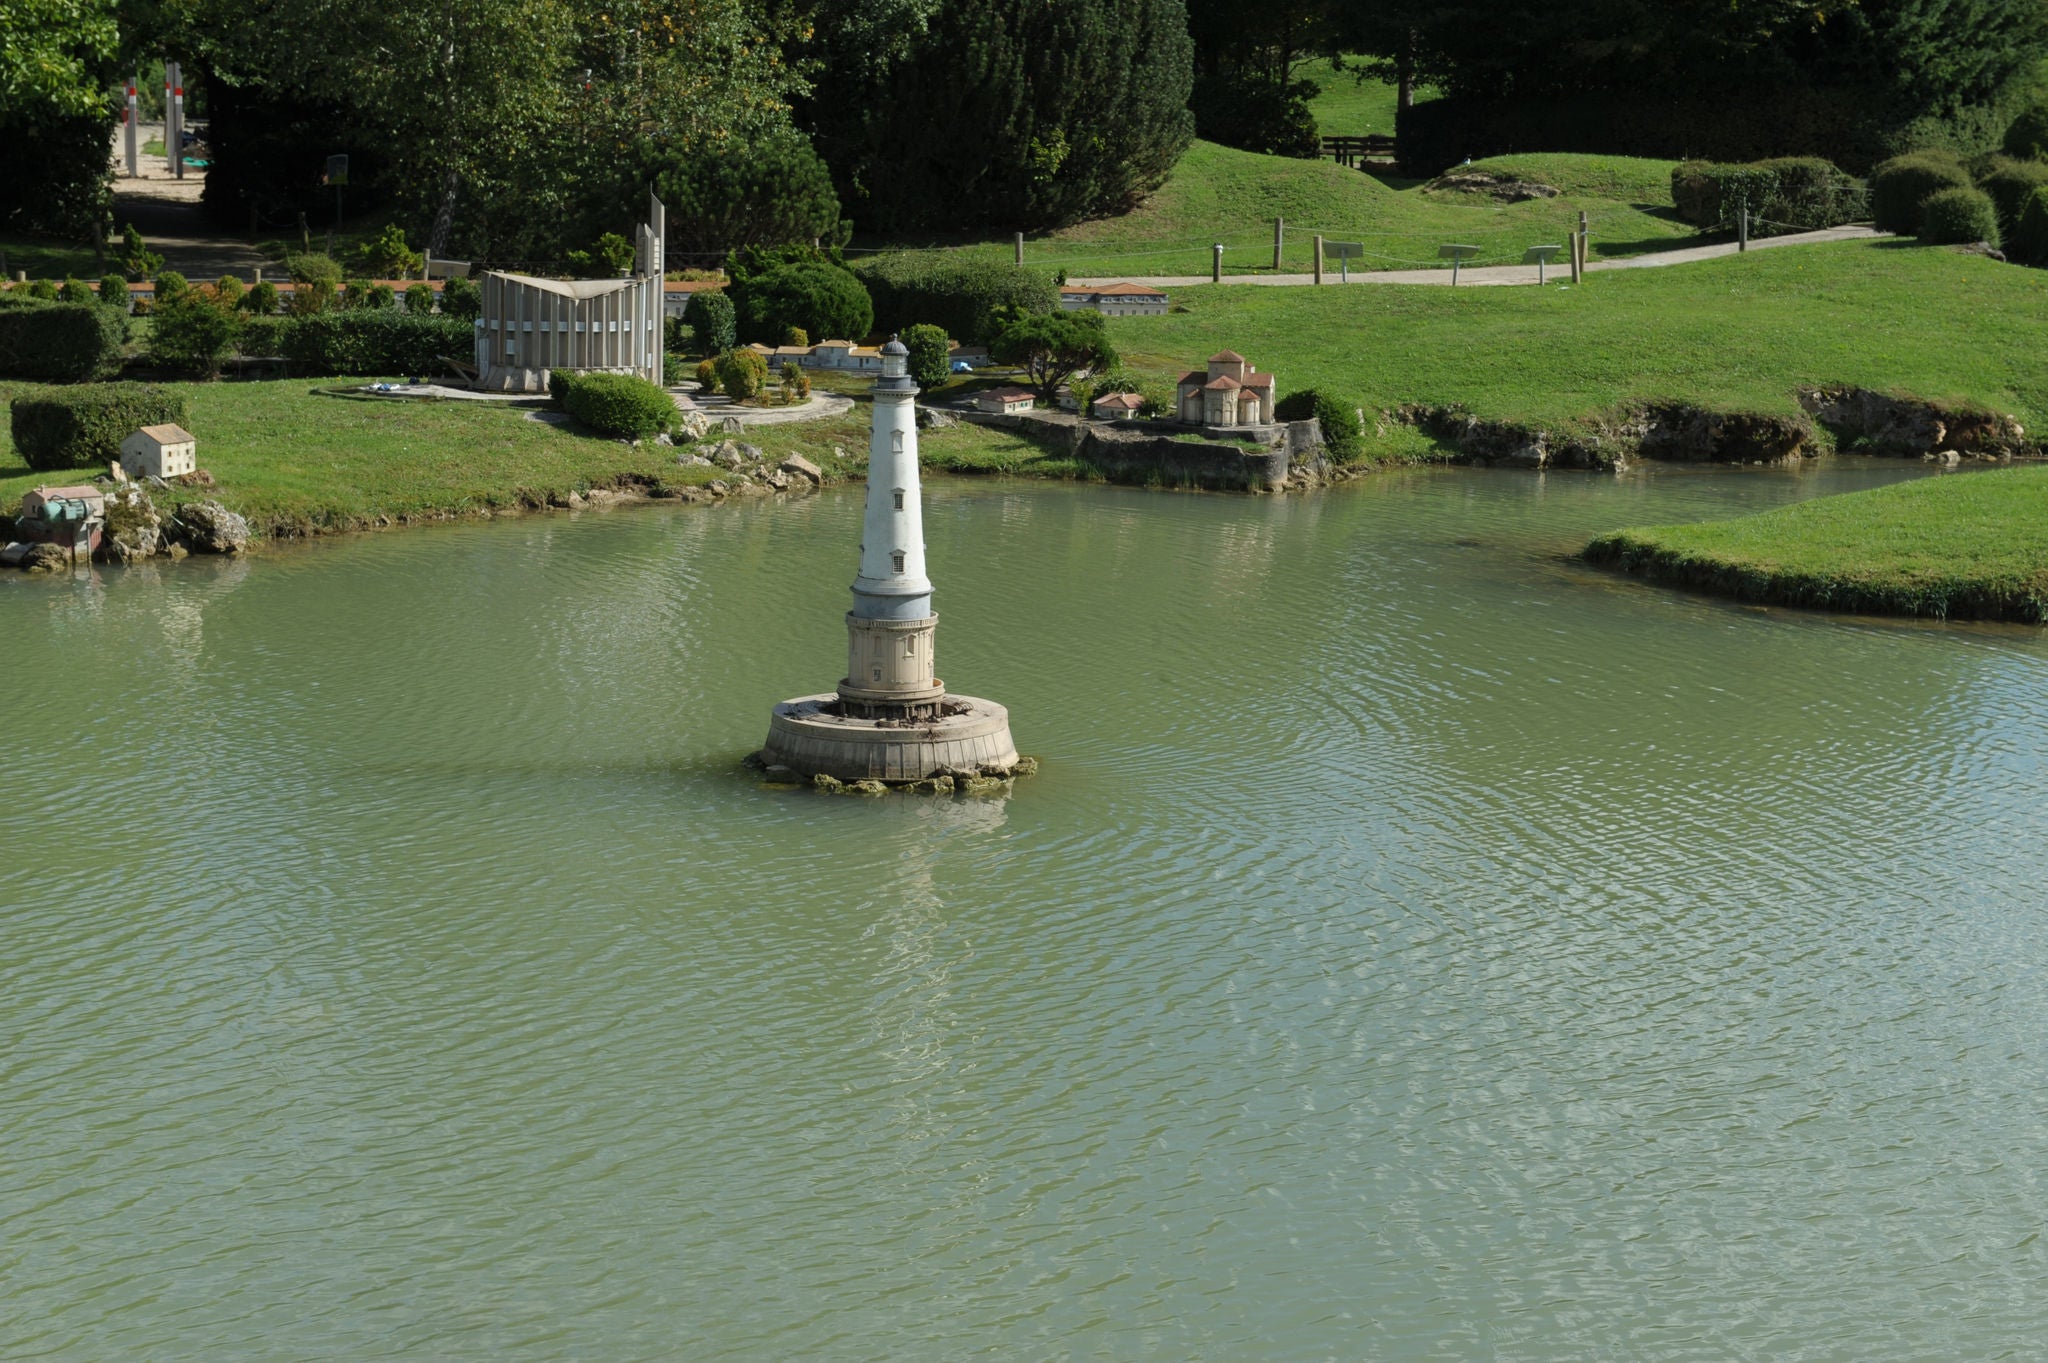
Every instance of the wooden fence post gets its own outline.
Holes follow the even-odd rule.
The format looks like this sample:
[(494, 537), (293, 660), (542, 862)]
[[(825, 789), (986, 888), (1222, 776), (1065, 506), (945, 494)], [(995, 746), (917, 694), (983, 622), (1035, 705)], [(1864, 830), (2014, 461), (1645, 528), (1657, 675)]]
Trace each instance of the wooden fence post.
[(1324, 238), (1320, 235), (1314, 235), (1313, 240), (1313, 284), (1318, 285), (1323, 284), (1324, 260)]
[(1284, 236), (1284, 219), (1276, 215), (1274, 227), (1273, 252), (1273, 268), (1276, 273), (1281, 271)]
[(1024, 236), (1023, 232), (1017, 232), (1014, 237), (1014, 263), (1021, 266), (1024, 262)]

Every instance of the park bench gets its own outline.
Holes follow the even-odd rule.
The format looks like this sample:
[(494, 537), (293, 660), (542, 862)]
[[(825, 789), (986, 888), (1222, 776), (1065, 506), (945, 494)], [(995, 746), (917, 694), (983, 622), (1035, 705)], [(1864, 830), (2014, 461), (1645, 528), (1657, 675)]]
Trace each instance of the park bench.
[(1326, 136), (1321, 139), (1322, 153), (1342, 165), (1356, 167), (1366, 161), (1393, 161), (1396, 155), (1396, 139), (1391, 136), (1374, 134), (1361, 136)]

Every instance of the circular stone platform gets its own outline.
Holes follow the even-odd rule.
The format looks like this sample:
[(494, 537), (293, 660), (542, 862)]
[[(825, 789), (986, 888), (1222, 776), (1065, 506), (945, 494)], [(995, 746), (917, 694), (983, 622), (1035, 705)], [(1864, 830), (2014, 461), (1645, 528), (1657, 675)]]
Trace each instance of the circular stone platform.
[(1006, 707), (984, 699), (950, 694), (945, 697), (946, 715), (936, 720), (905, 722), (854, 718), (835, 714), (839, 700), (835, 692), (787, 700), (774, 707), (768, 739), (758, 758), (765, 765), (785, 767), (807, 778), (823, 774), (841, 781), (877, 780), (892, 783), (920, 782), (942, 774), (1008, 774), (1021, 761), (1010, 734)]

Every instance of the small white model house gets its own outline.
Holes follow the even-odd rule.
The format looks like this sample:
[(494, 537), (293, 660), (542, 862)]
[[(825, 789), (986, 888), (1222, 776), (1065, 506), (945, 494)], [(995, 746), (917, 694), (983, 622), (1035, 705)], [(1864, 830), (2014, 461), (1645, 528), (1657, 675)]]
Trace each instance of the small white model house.
[(1007, 414), (1032, 410), (1035, 404), (1035, 395), (1029, 390), (1019, 387), (1004, 387), (985, 391), (975, 394), (974, 402), (981, 411), (996, 414)]
[(150, 476), (167, 479), (196, 471), (196, 438), (177, 424), (164, 424), (144, 427), (132, 433), (122, 441), (120, 461), (124, 472), (131, 478)]

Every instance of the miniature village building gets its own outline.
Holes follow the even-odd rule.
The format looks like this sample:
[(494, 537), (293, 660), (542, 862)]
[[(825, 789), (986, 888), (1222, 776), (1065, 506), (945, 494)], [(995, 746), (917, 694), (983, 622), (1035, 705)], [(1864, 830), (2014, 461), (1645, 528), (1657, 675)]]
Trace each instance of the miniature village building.
[(1259, 373), (1238, 353), (1227, 350), (1209, 358), (1206, 372), (1194, 371), (1183, 375), (1177, 385), (1177, 415), (1182, 422), (1210, 427), (1256, 426), (1273, 421), (1275, 376)]
[(77, 555), (88, 556), (99, 548), (105, 521), (105, 494), (99, 487), (88, 484), (56, 487), (38, 487), (25, 494), (15, 525), (15, 534), (24, 542), (54, 544), (73, 550)]
[(175, 424), (145, 426), (125, 437), (120, 448), (120, 466), (129, 478), (153, 477), (166, 479), (196, 472), (196, 437)]
[(976, 394), (974, 400), (976, 407), (981, 411), (994, 414), (1010, 414), (1032, 410), (1036, 401), (1036, 395), (1030, 390), (1013, 386), (986, 390)]
[(482, 311), (476, 326), (475, 355), (478, 388), (508, 392), (546, 392), (550, 370), (628, 372), (659, 384), (663, 382), (663, 323), (667, 297), (662, 274), (665, 211), (660, 201), (650, 196), (650, 220), (637, 229), (635, 273), (624, 278), (562, 281), (493, 271), (482, 276)]
[(1145, 400), (1136, 393), (1114, 393), (1095, 398), (1092, 405), (1093, 415), (1102, 419), (1132, 418), (1137, 416)]
[(1164, 315), (1169, 311), (1169, 295), (1153, 286), (1120, 282), (1099, 287), (1063, 286), (1061, 293), (1062, 310), (1079, 311), (1094, 311), (1107, 316)]

